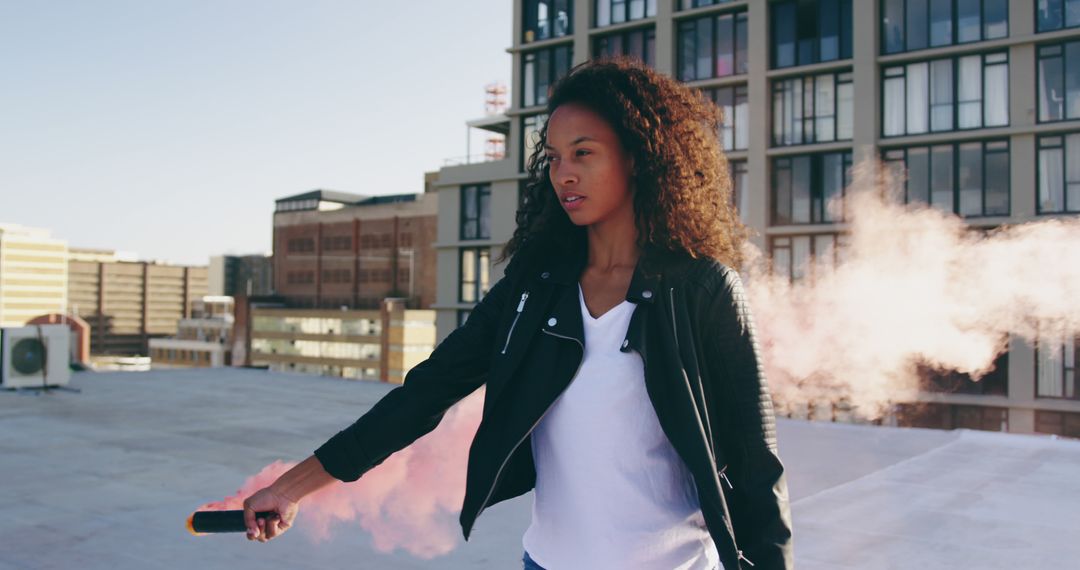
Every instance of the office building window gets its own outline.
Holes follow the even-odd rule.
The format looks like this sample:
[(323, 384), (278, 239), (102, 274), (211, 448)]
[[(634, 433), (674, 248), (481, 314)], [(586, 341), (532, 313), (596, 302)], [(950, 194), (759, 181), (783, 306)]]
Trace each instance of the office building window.
[(746, 214), (748, 207), (747, 180), (747, 162), (744, 160), (728, 162), (731, 181), (731, 194), (732, 204), (739, 212), (740, 219), (744, 224), (747, 223)]
[(883, 136), (911, 135), (923, 133), (1008, 125), (1008, 57), (1006, 51), (916, 62), (883, 68)]
[(527, 167), (529, 159), (539, 143), (540, 131), (547, 119), (547, 114), (540, 114), (524, 117), (522, 120), (522, 141), (520, 170), (524, 172)]
[(881, 52), (887, 54), (1008, 37), (1008, 0), (881, 0)]
[(352, 247), (352, 241), (351, 236), (329, 236), (323, 238), (323, 249), (326, 251), (331, 251), (350, 250)]
[(771, 67), (779, 68), (852, 58), (852, 0), (785, 0), (769, 4), (771, 48)]
[(1037, 185), (1038, 189), (1037, 206), (1037, 214), (1074, 213), (1080, 212), (1080, 132), (1061, 135), (1043, 136), (1038, 139), (1038, 152)]
[(287, 240), (287, 251), (291, 253), (303, 253), (314, 252), (315, 248), (315, 240), (312, 238), (295, 238)]
[(889, 167), (897, 184), (898, 198), (902, 196), (904, 203), (928, 204), (944, 211), (964, 217), (995, 216), (1008, 216), (1010, 212), (1010, 186), (1009, 143), (1006, 139), (892, 149), (883, 151), (883, 160)]
[(793, 284), (808, 278), (811, 284), (815, 278), (833, 270), (842, 261), (848, 235), (835, 233), (822, 233), (805, 235), (779, 236), (771, 238), (769, 244), (772, 263), (771, 269), (774, 276), (786, 279)]
[(687, 10), (695, 8), (716, 5), (732, 2), (738, 0), (679, 0), (678, 5), (678, 10)]
[(1073, 438), (1080, 438), (1080, 413), (1070, 412), (1059, 412), (1040, 410), (1035, 410), (1035, 432), (1039, 433), (1050, 434)]
[(1044, 32), (1080, 26), (1080, 0), (1036, 0), (1036, 24), (1038, 32)]
[(747, 12), (742, 11), (681, 21), (678, 25), (677, 67), (679, 79), (685, 81), (698, 80), (747, 73), (748, 69), (747, 50)]
[(623, 55), (635, 57), (650, 66), (655, 66), (655, 28), (650, 28), (639, 29), (618, 33), (603, 35), (594, 39), (593, 50), (594, 57), (613, 56)]
[(571, 45), (567, 44), (551, 48), (524, 53), (522, 77), (523, 82), (522, 97), (522, 106), (527, 107), (545, 104), (550, 93), (550, 89), (557, 80), (567, 73), (570, 68), (573, 55)]
[(490, 250), (486, 247), (478, 248), (464, 248), (460, 250), (460, 265), (459, 302), (478, 302), (489, 291), (490, 271)]
[(705, 96), (719, 107), (723, 114), (723, 121), (720, 128), (719, 135), (724, 151), (743, 150), (748, 149), (748, 107), (747, 88), (745, 84), (732, 86), (715, 88), (706, 88), (702, 90)]
[(572, 31), (572, 24), (573, 4), (572, 0), (524, 0), (523, 5), (524, 16), (523, 39), (525, 43), (569, 35)]
[(771, 225), (780, 225), (834, 223), (843, 221), (842, 203), (837, 204), (837, 211), (830, 211), (828, 204), (831, 199), (842, 197), (850, 180), (851, 152), (837, 152), (774, 158), (772, 164), (772, 200)]
[(491, 184), (463, 185), (460, 190), (460, 226), (459, 239), (463, 240), (478, 239), (490, 239), (491, 235), (490, 228), (491, 219), (490, 204)]
[(1080, 337), (1071, 339), (1051, 338), (1040, 338), (1036, 348), (1036, 397), (1044, 398), (1080, 399), (1077, 390), (1077, 380), (1076, 371), (1079, 361), (1080, 349)]
[(1038, 109), (1039, 122), (1049, 122), (1076, 119), (1080, 119), (1080, 40), (1066, 43), (1039, 46), (1038, 51)]
[(850, 71), (781, 79), (773, 82), (773, 105), (772, 114), (773, 136), (772, 145), (777, 146), (829, 142), (852, 139), (852, 75)]
[(648, 18), (656, 16), (656, 0), (595, 0), (595, 11), (596, 27), (600, 27)]

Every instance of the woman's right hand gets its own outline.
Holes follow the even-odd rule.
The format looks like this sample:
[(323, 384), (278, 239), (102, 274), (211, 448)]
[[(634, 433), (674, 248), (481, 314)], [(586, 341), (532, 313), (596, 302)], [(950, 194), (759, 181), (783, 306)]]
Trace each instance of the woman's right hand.
[[(244, 518), (247, 529), (247, 540), (256, 540), (260, 542), (266, 542), (280, 535), (291, 526), (299, 508), (299, 503), (270, 486), (262, 489), (248, 497), (243, 504)], [(277, 514), (266, 518), (256, 518), (255, 512), (272, 512)]]

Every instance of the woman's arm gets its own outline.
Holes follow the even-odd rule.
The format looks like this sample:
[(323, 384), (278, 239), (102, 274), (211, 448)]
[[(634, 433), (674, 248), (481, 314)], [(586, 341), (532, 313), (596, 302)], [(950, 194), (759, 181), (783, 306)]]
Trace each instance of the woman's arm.
[(450, 406), (474, 391), (486, 381), (499, 318), (511, 292), (513, 280), (509, 273), (514, 264), (512, 260), (504, 277), (496, 282), (470, 314), (466, 322), (452, 332), (437, 346), (429, 357), (408, 372), (402, 385), (389, 392), (357, 421), (331, 438), (315, 451), (315, 455), (327, 473), (342, 481), (353, 481), (391, 455), (434, 429)]
[(755, 570), (793, 569), (792, 526), (784, 467), (778, 456), (772, 400), (760, 359), (753, 321), (738, 272), (724, 266), (711, 295), (703, 339), (707, 348), (705, 356), (713, 391), (719, 401), (714, 415), (721, 424), (719, 436), (728, 465), (727, 474), (734, 487), (728, 493), (733, 528), (742, 554), (753, 563)]

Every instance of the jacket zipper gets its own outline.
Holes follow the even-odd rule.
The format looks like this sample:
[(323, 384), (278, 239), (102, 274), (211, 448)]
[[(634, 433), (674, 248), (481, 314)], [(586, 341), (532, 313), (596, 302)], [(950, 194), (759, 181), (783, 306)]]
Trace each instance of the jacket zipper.
[[(678, 355), (681, 359), (681, 350), (679, 347), (674, 301), (674, 287), (669, 288), (669, 296), (671, 312), (673, 337)], [(706, 433), (706, 431), (699, 421), (699, 427), (704, 440), (709, 447), (710, 452), (709, 457), (710, 461), (715, 469), (714, 457), (712, 457), (713, 443), (710, 433)], [(704, 411), (705, 422), (708, 422), (707, 407)], [(688, 383), (687, 387), (691, 392), (691, 399), (694, 400), (694, 394)], [(695, 411), (698, 405), (694, 403)], [(686, 379), (689, 383), (689, 378)], [(704, 397), (704, 392), (701, 396)]]
[(725, 472), (729, 465), (724, 465), (719, 472), (720, 477), (726, 482), (730, 489), (734, 489), (733, 485), (730, 481)]
[(529, 295), (529, 291), (525, 291), (521, 296), (514, 319), (508, 332), (506, 340), (501, 352), (503, 354), (505, 354), (513, 332), (514, 327), (523, 310), (526, 301)]
[[(560, 391), (556, 397), (529, 429), (515, 444), (502, 462), (496, 473), (491, 486), (485, 498), (477, 512), (476, 517), (478, 518), (490, 500), (504, 468), (510, 458), (516, 450), (538, 425), (546, 415), (558, 398), (566, 389), (569, 385), (569, 381)], [(580, 345), (582, 349), (583, 356), (572, 378), (576, 376), (584, 360), (584, 346), (582, 342), (575, 338), (554, 333), (542, 328), (541, 332), (557, 337), (572, 340)]]

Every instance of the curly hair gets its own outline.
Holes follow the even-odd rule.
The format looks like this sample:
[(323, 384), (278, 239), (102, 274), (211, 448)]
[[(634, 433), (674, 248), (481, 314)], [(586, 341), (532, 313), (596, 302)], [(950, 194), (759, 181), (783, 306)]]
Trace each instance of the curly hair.
[[(743, 263), (742, 246), (749, 234), (731, 201), (732, 184), (718, 135), (723, 112), (700, 92), (633, 59), (620, 56), (590, 60), (574, 67), (555, 84), (546, 106), (549, 117), (560, 104), (579, 103), (604, 118), (614, 129), (623, 148), (633, 157), (633, 206), (640, 250), (645, 268), (655, 268), (673, 254), (683, 254), (693, 258), (710, 257), (738, 270)], [(586, 229), (573, 224), (557, 199), (549, 177), (549, 164), (544, 154), (548, 125), (547, 119), (539, 130), (537, 143), (527, 160), (527, 178), (523, 203), (516, 215), (517, 226), (497, 262), (532, 247), (545, 251), (556, 250), (568, 255), (578, 255), (587, 250)]]

